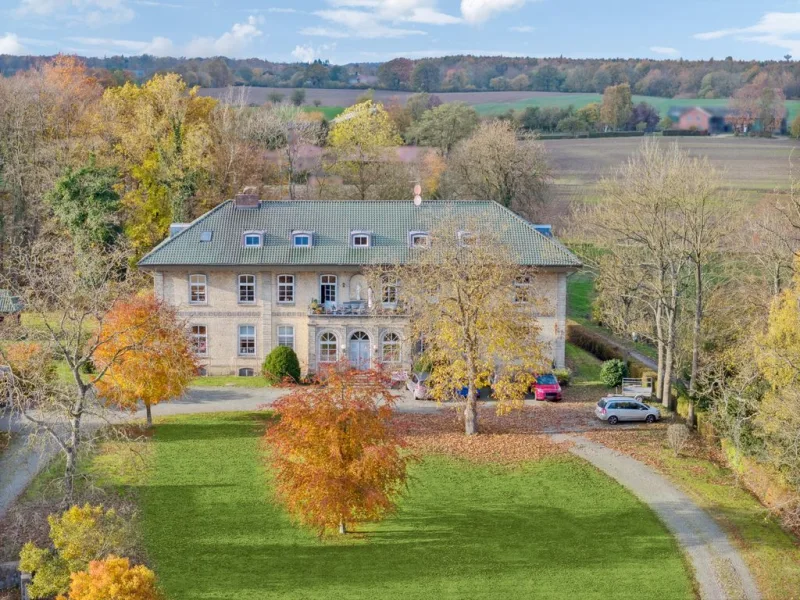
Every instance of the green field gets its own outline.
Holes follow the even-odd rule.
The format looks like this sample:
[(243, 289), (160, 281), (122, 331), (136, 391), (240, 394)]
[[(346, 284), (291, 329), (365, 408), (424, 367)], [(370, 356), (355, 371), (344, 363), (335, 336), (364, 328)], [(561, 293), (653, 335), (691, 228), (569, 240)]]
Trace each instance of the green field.
[(322, 113), (325, 119), (329, 121), (335, 118), (339, 115), (344, 111), (344, 107), (336, 106), (310, 106), (306, 105), (302, 107), (305, 112), (310, 113), (318, 112)]
[[(496, 102), (475, 104), (475, 109), (482, 115), (496, 115), (506, 113), (509, 109), (522, 110), (529, 106), (537, 106), (541, 107), (554, 106), (565, 108), (572, 104), (576, 109), (593, 102), (602, 102), (602, 94), (566, 94), (560, 95), (553, 95), (541, 97), (532, 97), (524, 100), (513, 102)], [(634, 95), (632, 100), (636, 103), (644, 101), (654, 106), (663, 118), (671, 106), (704, 106), (709, 107), (728, 106), (729, 99), (679, 99)], [(796, 100), (786, 100), (787, 116), (790, 122), (800, 111), (800, 101)]]
[(140, 491), (146, 553), (170, 600), (195, 598), (398, 599), (408, 600), (440, 598), (655, 599), (694, 599), (690, 576), (676, 543), (652, 512), (616, 483), (577, 459), (550, 459), (511, 468), (430, 456), (413, 468), (410, 484), (397, 515), (380, 524), (362, 527), (352, 535), (320, 541), (312, 532), (296, 527), (272, 500), (259, 444), (261, 431), (259, 416), (233, 413), (179, 417), (157, 424), (151, 476)]

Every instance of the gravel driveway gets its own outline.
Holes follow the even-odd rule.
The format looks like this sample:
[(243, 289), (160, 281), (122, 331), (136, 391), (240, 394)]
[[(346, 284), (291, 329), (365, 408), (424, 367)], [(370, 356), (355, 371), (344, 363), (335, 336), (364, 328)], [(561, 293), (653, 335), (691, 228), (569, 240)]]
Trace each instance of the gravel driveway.
[(554, 434), (553, 439), (559, 442), (572, 442), (571, 452), (591, 463), (627, 488), (653, 509), (674, 535), (688, 556), (694, 569), (702, 600), (760, 600), (761, 596), (746, 564), (723, 531), (710, 516), (670, 482), (647, 465), (580, 436), (565, 434)]

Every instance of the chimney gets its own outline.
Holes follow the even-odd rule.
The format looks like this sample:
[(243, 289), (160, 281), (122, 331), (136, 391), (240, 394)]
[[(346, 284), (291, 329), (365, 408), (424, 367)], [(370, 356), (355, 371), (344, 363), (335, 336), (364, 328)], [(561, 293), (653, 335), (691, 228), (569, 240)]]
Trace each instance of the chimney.
[(258, 208), (260, 200), (257, 188), (252, 186), (248, 186), (235, 196), (234, 201), (234, 208)]

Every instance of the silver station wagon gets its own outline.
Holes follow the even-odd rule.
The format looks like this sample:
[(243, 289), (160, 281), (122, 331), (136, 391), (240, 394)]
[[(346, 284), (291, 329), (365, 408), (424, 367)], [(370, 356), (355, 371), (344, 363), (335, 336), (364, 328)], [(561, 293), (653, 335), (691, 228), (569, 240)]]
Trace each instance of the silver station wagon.
[(606, 421), (612, 425), (622, 421), (643, 421), (648, 423), (652, 423), (661, 419), (660, 411), (656, 408), (651, 407), (643, 402), (628, 397), (618, 396), (609, 396), (600, 400), (597, 404), (595, 410), (595, 415), (600, 419)]

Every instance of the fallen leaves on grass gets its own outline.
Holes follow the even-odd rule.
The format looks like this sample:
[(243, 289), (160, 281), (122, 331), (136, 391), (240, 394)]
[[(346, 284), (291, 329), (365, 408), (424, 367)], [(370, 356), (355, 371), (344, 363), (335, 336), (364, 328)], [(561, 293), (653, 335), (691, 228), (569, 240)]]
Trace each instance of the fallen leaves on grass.
[(480, 407), (478, 411), (478, 421), (481, 433), (475, 436), (464, 435), (463, 420), (460, 413), (447, 408), (433, 414), (397, 414), (394, 421), (412, 449), (425, 453), (444, 454), (479, 462), (489, 462), (507, 464), (564, 455), (568, 450), (567, 445), (554, 443), (547, 434), (542, 431), (535, 408), (527, 407), (503, 416), (497, 416), (492, 408)]

